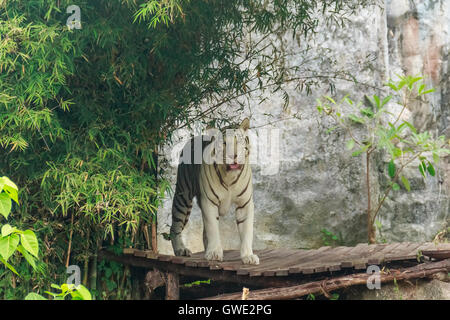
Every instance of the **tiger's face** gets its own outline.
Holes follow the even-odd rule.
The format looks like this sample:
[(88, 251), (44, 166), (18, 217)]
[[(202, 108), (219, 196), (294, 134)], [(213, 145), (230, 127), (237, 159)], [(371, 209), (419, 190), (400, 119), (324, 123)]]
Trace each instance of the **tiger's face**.
[(248, 139), (247, 130), (241, 125), (238, 129), (226, 130), (223, 143), (223, 163), (227, 171), (241, 170), (243, 166), (248, 160), (250, 152), (249, 137)]
[(224, 167), (226, 172), (242, 170), (244, 164), (249, 161), (250, 150), (250, 146), (248, 134), (248, 131), (250, 123), (248, 117), (242, 121), (238, 128), (228, 128), (223, 131), (222, 135), (222, 139), (216, 139), (216, 147), (214, 152), (216, 157), (216, 163)]

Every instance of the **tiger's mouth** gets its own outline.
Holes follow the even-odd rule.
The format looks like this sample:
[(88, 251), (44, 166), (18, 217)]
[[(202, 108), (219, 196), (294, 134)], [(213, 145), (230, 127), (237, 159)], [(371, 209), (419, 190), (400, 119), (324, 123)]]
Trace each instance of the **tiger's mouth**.
[(231, 171), (240, 170), (242, 166), (243, 165), (236, 163), (232, 163), (234, 164), (227, 164), (226, 167), (227, 171)]

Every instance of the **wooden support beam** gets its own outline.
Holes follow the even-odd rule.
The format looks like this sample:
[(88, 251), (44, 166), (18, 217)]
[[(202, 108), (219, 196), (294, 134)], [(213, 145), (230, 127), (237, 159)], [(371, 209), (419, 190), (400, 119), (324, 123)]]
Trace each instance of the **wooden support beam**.
[[(364, 273), (360, 273), (328, 279), (321, 281), (316, 281), (304, 284), (281, 288), (271, 288), (251, 291), (247, 297), (248, 300), (273, 300), (294, 299), (302, 297), (309, 294), (323, 294), (328, 295), (328, 292), (347, 287), (358, 285), (366, 285), (368, 279), (373, 275)], [(384, 273), (380, 273), (379, 277), (380, 283), (390, 282), (394, 280), (401, 280), (423, 278), (441, 272), (450, 272), (450, 258), (439, 262), (424, 263), (413, 267), (394, 270), (389, 270)], [(242, 292), (227, 294), (206, 298), (204, 300), (240, 300), (242, 297)]]
[(177, 273), (169, 272), (166, 275), (166, 300), (179, 300), (179, 276)]

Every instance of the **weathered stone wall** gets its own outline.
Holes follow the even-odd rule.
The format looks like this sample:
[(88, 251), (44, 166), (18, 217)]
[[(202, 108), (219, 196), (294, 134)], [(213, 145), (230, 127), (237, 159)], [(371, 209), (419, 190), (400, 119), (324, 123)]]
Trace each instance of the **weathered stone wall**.
[[(315, 99), (328, 91), (327, 87), (318, 88), (309, 96), (292, 86), (289, 91), (290, 99), (289, 108), (283, 109), (284, 102), (281, 96), (269, 96), (265, 102), (247, 110), (247, 115), (251, 116), (252, 126), (279, 130), (279, 159), (272, 171), (266, 169), (274, 163), (258, 163), (253, 165), (255, 213), (255, 231), (254, 248), (259, 249), (270, 247), (308, 248), (322, 245), (321, 229), (325, 228), (342, 237), (343, 244), (353, 244), (367, 241), (365, 202), (364, 157), (353, 158), (345, 149), (345, 132), (324, 133), (330, 124), (318, 117), (315, 107)], [(415, 105), (405, 116), (411, 118), (418, 128), (430, 130), (435, 134), (450, 136), (449, 126), (450, 118), (450, 83), (448, 71), (450, 36), (450, 0), (423, 1), (387, 0), (383, 9), (375, 7), (363, 10), (343, 28), (323, 26), (311, 43), (319, 56), (321, 50), (329, 48), (337, 64), (332, 65), (323, 60), (316, 60), (309, 66), (318, 72), (342, 69), (350, 71), (360, 84), (344, 80), (337, 82), (335, 96), (342, 96), (348, 93), (356, 99), (365, 94), (380, 93), (386, 80), (396, 74), (424, 74), (429, 84), (436, 88), (428, 104)], [(422, 180), (416, 166), (406, 173), (412, 183), (412, 191), (408, 193), (403, 190), (397, 191), (387, 202), (380, 215), (382, 237), (389, 241), (418, 241), (429, 240), (449, 223), (450, 159), (444, 159), (436, 178)], [(186, 242), (192, 251), (203, 251), (201, 213), (196, 207), (184, 232)], [(171, 221), (170, 211), (172, 198), (168, 198), (159, 212), (158, 220), (159, 248), (161, 252), (171, 253), (172, 249), (169, 241), (164, 240), (161, 234), (168, 231)], [(234, 249), (239, 247), (239, 239), (233, 213), (221, 220), (221, 232), (224, 249)], [(385, 176), (386, 158), (380, 155), (373, 164), (377, 168), (371, 178), (375, 183), (373, 193), (377, 194)], [(283, 50), (294, 53), (304, 45), (287, 36), (283, 43)], [(169, 165), (165, 170), (174, 185), (176, 168)], [(164, 151), (169, 159), (174, 152), (171, 145)], [(261, 153), (268, 144), (262, 144), (253, 149)], [(275, 118), (268, 120), (266, 113), (272, 114)], [(300, 119), (290, 116), (300, 113)]]

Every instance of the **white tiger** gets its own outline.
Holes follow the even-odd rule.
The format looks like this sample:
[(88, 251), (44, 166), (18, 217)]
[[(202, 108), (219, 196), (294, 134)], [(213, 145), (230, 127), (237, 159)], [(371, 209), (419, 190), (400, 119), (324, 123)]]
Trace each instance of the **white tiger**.
[[(259, 264), (259, 258), (252, 251), (254, 210), (252, 180), (252, 171), (249, 163), (250, 145), (248, 135), (250, 123), (247, 117), (238, 127), (234, 128), (233, 135), (226, 134), (223, 139), (223, 161), (216, 161), (220, 153), (215, 151), (222, 149), (216, 147), (220, 141), (214, 136), (211, 141), (205, 141), (204, 136), (195, 137), (184, 147), (182, 155), (190, 154), (188, 164), (181, 161), (178, 167), (176, 188), (172, 208), (172, 224), (170, 232), (170, 236), (175, 255), (180, 256), (190, 256), (191, 252), (185, 247), (181, 237), (181, 233), (188, 220), (192, 207), (193, 198), (196, 197), (202, 213), (203, 223), (203, 239), (205, 250), (205, 259), (223, 261), (223, 251), (220, 239), (219, 226), (219, 217), (225, 215), (229, 210), (232, 204), (236, 204), (236, 221), (241, 241), (240, 256), (244, 264)], [(202, 160), (196, 164), (194, 160), (194, 147), (199, 141), (195, 139), (200, 139), (202, 154), (211, 155), (213, 160), (209, 161)], [(232, 126), (225, 129), (233, 129)]]

